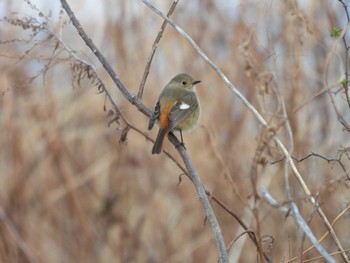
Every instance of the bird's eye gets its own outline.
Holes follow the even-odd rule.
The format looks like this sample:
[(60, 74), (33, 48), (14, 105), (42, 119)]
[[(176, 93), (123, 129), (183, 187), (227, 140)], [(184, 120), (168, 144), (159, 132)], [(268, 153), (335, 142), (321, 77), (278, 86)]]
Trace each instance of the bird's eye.
[(184, 86), (188, 83), (186, 81), (182, 81), (182, 85)]

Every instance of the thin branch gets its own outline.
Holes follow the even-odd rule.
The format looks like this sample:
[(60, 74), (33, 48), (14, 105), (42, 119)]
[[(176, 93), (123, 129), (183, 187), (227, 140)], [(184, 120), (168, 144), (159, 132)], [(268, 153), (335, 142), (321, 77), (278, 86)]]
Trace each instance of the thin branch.
[(294, 216), (294, 218), (298, 226), (303, 229), (303, 231), (308, 238), (320, 253), (327, 261), (327, 262), (336, 263), (336, 262), (328, 253), (323, 247), (322, 245), (318, 243), (318, 241), (311, 230), (308, 225), (305, 221), (300, 214), (299, 210), (295, 203), (293, 201), (291, 204), (291, 209)]
[[(324, 259), (321, 257), (314, 257), (316, 258), (312, 258), (305, 260), (303, 260), (302, 263), (315, 262), (320, 262), (318, 261)], [(340, 254), (339, 250), (338, 252), (334, 252), (329, 255), (334, 256), (335, 256)], [(350, 247), (349, 249), (345, 249), (343, 252), (345, 253), (350, 252)]]
[[(350, 205), (348, 205), (343, 211), (338, 214), (336, 218), (332, 221), (332, 226), (334, 226), (339, 219), (350, 209)], [(325, 232), (319, 240), (319, 244), (320, 243), (328, 236), (329, 232), (327, 232), (329, 231)], [(312, 246), (310, 247), (302, 253), (305, 254), (307, 253), (314, 248), (314, 246)]]
[[(315, 199), (312, 195), (310, 191), (298, 170), (295, 165), (292, 158), (287, 150), (279, 139), (275, 140), (279, 147), (282, 151), (291, 167), (294, 173), (309, 200), (315, 208), (316, 208), (319, 215), (323, 221), (331, 235), (337, 246), (339, 251), (341, 251), (342, 256), (345, 262), (350, 262), (348, 257), (343, 248), (335, 232), (328, 219), (321, 208), (317, 203)], [(294, 215), (298, 214), (297, 213), (297, 208), (295, 208), (293, 212)], [(311, 241), (310, 236), (306, 233), (310, 241)], [(320, 249), (319, 252), (321, 253)]]
[[(332, 221), (332, 226), (334, 226), (339, 219), (350, 209), (350, 205), (348, 205), (343, 211), (339, 213), (337, 217)], [(328, 231), (323, 234), (323, 235), (319, 240), (318, 242), (320, 243), (328, 236), (329, 232)], [(311, 246), (303, 252), (303, 255), (309, 252), (310, 251), (315, 247), (313, 246)], [(295, 257), (291, 259), (285, 262), (285, 263), (289, 263), (297, 260), (298, 258), (299, 257)], [(332, 255), (341, 253), (339, 252), (335, 253), (330, 254)], [(346, 250), (349, 251), (349, 249)]]
[[(208, 64), (223, 80), (227, 86), (248, 108), (263, 126), (267, 126), (267, 122), (255, 108), (235, 87), (228, 79), (224, 73), (217, 67), (215, 63), (211, 61), (208, 57), (203, 51), (185, 31), (181, 28), (172, 20), (165, 15), (146, 0), (141, 1), (154, 12), (158, 15), (167, 20), (167, 22), (185, 38), (197, 52)], [(291, 167), (297, 180), (298, 180), (302, 188), (312, 205), (317, 208), (317, 212), (330, 232), (339, 250), (342, 254), (343, 260), (349, 263), (350, 262), (337, 236), (325, 215), (322, 210), (317, 204), (316, 200), (312, 195), (303, 178), (296, 167), (288, 151), (284, 145), (279, 138), (275, 135), (273, 138), (277, 144), (280, 149), (286, 157), (287, 161)]]
[[(293, 156), (292, 155), (292, 159), (299, 163), (300, 162), (302, 162), (307, 159), (311, 157), (318, 157), (328, 162), (328, 163), (333, 162), (338, 163), (344, 172), (347, 178), (347, 180), (350, 180), (350, 176), (347, 171), (344, 164), (342, 163), (340, 154), (339, 158), (328, 158), (319, 154), (312, 152), (311, 153), (299, 159)], [(272, 165), (282, 161), (286, 158), (285, 157), (284, 155), (281, 159), (271, 162), (268, 163)], [(342, 149), (338, 151), (345, 151)], [(346, 148), (345, 149), (346, 151)]]
[(267, 124), (265, 120), (254, 107), (234, 85), (230, 82), (226, 76), (208, 57), (203, 51), (186, 32), (173, 21), (146, 0), (142, 0), (142, 2), (154, 12), (158, 15), (162, 17), (164, 19), (177, 31), (186, 39), (197, 52), (208, 64), (224, 81), (225, 83), (234, 94), (244, 103), (259, 121), (263, 126), (267, 126)]
[[(152, 46), (152, 50), (151, 53), (148, 58), (147, 62), (142, 79), (140, 85), (138, 93), (138, 98), (142, 99), (145, 83), (149, 73), (150, 68), (153, 58), (154, 55), (158, 46), (158, 44), (162, 36), (167, 24), (167, 22), (165, 19), (158, 34)], [(168, 12), (167, 16), (170, 17), (175, 9), (176, 6), (178, 2), (178, 0), (174, 0), (174, 1)]]
[[(262, 188), (261, 191), (262, 195), (267, 202), (272, 206), (279, 209), (280, 210), (285, 213), (289, 212), (289, 209), (283, 204), (281, 204), (273, 198), (266, 188)], [(343, 211), (339, 213), (337, 217), (332, 221), (332, 226), (334, 226), (339, 219), (349, 210), (350, 210), (350, 205), (348, 205)], [(321, 243), (327, 236), (330, 232), (328, 230), (317, 242), (317, 244)], [(314, 248), (315, 248), (315, 244), (307, 249), (301, 253), (304, 255), (310, 251)], [(294, 262), (294, 261), (298, 260), (298, 257), (294, 257), (285, 262), (286, 263)], [(335, 255), (341, 253), (339, 252), (330, 254), (331, 255)], [(347, 251), (349, 250), (348, 248)]]
[[(296, 223), (303, 231), (308, 238), (320, 253), (328, 262), (332, 262), (334, 263), (336, 262), (323, 247), (316, 238), (311, 230), (308, 225), (302, 217), (295, 203), (294, 202), (290, 202), (290, 207), (293, 217), (294, 218)], [(266, 188), (262, 188), (261, 191), (263, 196), (268, 203), (274, 207), (278, 207), (284, 212), (289, 212), (289, 209), (287, 209), (282, 205), (279, 204), (272, 196), (267, 190)]]
[(278, 209), (284, 213), (289, 213), (290, 210), (287, 206), (286, 208), (286, 204), (280, 204), (268, 191), (266, 187), (262, 187), (260, 190), (262, 197), (273, 207)]
[[(131, 94), (125, 87), (113, 70), (109, 65), (106, 60), (85, 33), (65, 0), (61, 0), (62, 5), (68, 14), (71, 19), (73, 24), (76, 28), (83, 39), (96, 56), (98, 57), (101, 63), (114, 81), (119, 89), (128, 100), (138, 108), (138, 110), (149, 116), (151, 111), (146, 107), (142, 103), (136, 96)], [(204, 53), (194, 42), (187, 34), (167, 17), (163, 17), (164, 15), (157, 10), (162, 17), (184, 36), (187, 35), (186, 39), (193, 43), (197, 48), (196, 49), (199, 53), (209, 64), (223, 79), (233, 93), (240, 98), (247, 107), (252, 111), (255, 116), (263, 126), (267, 125), (265, 120), (237, 89), (231, 84), (227, 78), (216, 66)], [(304, 191), (307, 195), (312, 205), (317, 203), (311, 195), (309, 190), (295, 166), (293, 161), (287, 150), (277, 137), (273, 138), (275, 140), (286, 157), (292, 168)], [(339, 250), (344, 251), (332, 228), (330, 232), (335, 240)], [(327, 224), (328, 220), (327, 219), (320, 208), (316, 209), (326, 224), (326, 225), (329, 230), (329, 224)], [(348, 262), (347, 258), (345, 253), (342, 253), (343, 258)], [(143, 2), (153, 10), (156, 10), (151, 8), (147, 2), (143, 0)], [(191, 162), (189, 165), (191, 166)]]
[(66, 0), (60, 0), (62, 6), (65, 10), (77, 31), (86, 44), (91, 50), (99, 60), (112, 79), (126, 99), (131, 103), (136, 106), (138, 110), (148, 116), (151, 114), (151, 110), (144, 105), (137, 97), (137, 96), (129, 92), (124, 85), (116, 73), (110, 65), (106, 59), (86, 33), (78, 20), (71, 9)]
[(250, 235), (254, 235), (256, 234), (252, 231), (250, 230), (246, 230), (243, 232), (234, 239), (229, 245), (230, 247), (241, 237), (246, 234)]
[(339, 164), (342, 169), (345, 173), (348, 181), (349, 180), (350, 180), (349, 174), (348, 174), (346, 169), (344, 165), (341, 161), (340, 158), (328, 158), (316, 153), (312, 152), (311, 153), (299, 160), (295, 158), (293, 158), (299, 162), (301, 162), (306, 159), (312, 156), (315, 156), (327, 161), (328, 163), (333, 162), (335, 162)]
[(258, 249), (258, 241), (255, 235), (255, 233), (250, 231), (249, 229), (245, 224), (236, 214), (229, 210), (225, 204), (224, 204), (218, 199), (214, 196), (212, 196), (212, 199), (220, 206), (238, 222), (248, 234), (250, 238), (257, 247)]
[[(304, 253), (303, 251), (305, 250), (303, 250), (305, 242), (305, 232), (302, 233), (301, 242), (299, 243), (301, 243), (299, 247), (300, 247), (299, 251), (300, 257), (300, 259), (302, 262)], [(307, 225), (310, 226), (311, 221), (314, 216), (316, 213), (316, 209), (314, 208), (306, 221)], [(318, 241), (319, 243), (321, 242), (319, 241)], [(327, 233), (329, 233), (328, 231)]]

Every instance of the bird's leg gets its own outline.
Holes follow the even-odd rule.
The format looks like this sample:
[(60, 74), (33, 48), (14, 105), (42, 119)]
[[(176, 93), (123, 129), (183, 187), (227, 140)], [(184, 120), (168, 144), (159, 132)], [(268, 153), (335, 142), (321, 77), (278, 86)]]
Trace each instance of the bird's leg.
[(182, 146), (186, 149), (185, 145), (184, 144), (183, 139), (182, 130), (178, 130), (180, 131), (181, 142), (180, 145)]
[[(179, 129), (180, 133), (181, 142), (174, 146), (177, 148), (180, 147), (184, 147), (186, 150), (186, 148), (183, 141), (182, 131), (180, 130)], [(173, 131), (168, 132), (175, 136), (173, 132)]]

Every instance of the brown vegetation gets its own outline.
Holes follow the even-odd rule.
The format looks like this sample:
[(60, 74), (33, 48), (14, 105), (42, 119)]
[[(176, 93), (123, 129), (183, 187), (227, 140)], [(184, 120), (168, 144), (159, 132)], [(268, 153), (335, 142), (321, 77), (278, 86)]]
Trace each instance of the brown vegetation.
[[(218, 256), (212, 231), (205, 217), (193, 185), (173, 160), (164, 155), (155, 156), (151, 154), (152, 143), (132, 128), (125, 136), (126, 122), (120, 119), (109, 126), (109, 110), (113, 108), (103, 92), (102, 82), (130, 125), (154, 138), (157, 131), (147, 132), (148, 118), (127, 101), (117, 89), (92, 52), (85, 46), (63, 10), (52, 9), (51, 13), (43, 6), (25, 1), (19, 13), (19, 1), (4, 1), (4, 16), (1, 21), (0, 72), (0, 262), (217, 262)], [(310, 202), (290, 169), (286, 170), (284, 155), (271, 137), (277, 135), (295, 158), (300, 159), (313, 152), (317, 154), (295, 163), (306, 184), (334, 228), (336, 235), (345, 250), (350, 248), (349, 138), (350, 109), (341, 81), (345, 79), (346, 54), (342, 36), (331, 37), (332, 27), (346, 28), (346, 14), (341, 3), (336, 1), (306, 1), (299, 5), (297, 1), (180, 1), (171, 18), (183, 28), (265, 118), (270, 129), (263, 128), (247, 108), (226, 87), (224, 82), (200, 57), (184, 38), (171, 27), (167, 27), (158, 45), (145, 86), (142, 102), (152, 109), (160, 90), (177, 73), (186, 72), (203, 81), (197, 88), (202, 106), (202, 114), (199, 127), (184, 137), (186, 148), (206, 188), (253, 231), (260, 241), (259, 246), (273, 262), (298, 262), (319, 257), (318, 251), (314, 248), (301, 255), (312, 245), (289, 212), (289, 204), (293, 201), (318, 240), (329, 230)], [(96, 10), (79, 9), (78, 1), (69, 1), (83, 27), (115, 70), (127, 89), (137, 94), (153, 42), (163, 21), (139, 1), (102, 1)], [(256, 247), (234, 217), (212, 201), (213, 209), (221, 227), (231, 262), (262, 262)], [(333, 239), (329, 233), (320, 243), (339, 263), (343, 260)], [(171, 143), (166, 142), (165, 149), (181, 164), (181, 159)], [(165, 14), (173, 1), (153, 1)], [(272, 195), (281, 206), (272, 206), (265, 198)], [(290, 186), (286, 187), (287, 174)]]

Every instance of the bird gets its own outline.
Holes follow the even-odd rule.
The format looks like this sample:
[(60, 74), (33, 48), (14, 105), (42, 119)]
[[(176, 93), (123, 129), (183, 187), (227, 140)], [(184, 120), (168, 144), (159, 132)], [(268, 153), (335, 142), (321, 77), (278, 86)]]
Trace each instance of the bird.
[(152, 150), (152, 154), (161, 154), (162, 149), (165, 138), (168, 133), (174, 131), (180, 131), (182, 146), (183, 144), (182, 131), (187, 131), (193, 129), (197, 124), (199, 120), (201, 111), (199, 101), (195, 87), (195, 85), (201, 82), (200, 80), (195, 80), (189, 75), (185, 73), (181, 73), (172, 78), (168, 84), (164, 88), (160, 95), (153, 111), (150, 117), (148, 128), (151, 131), (157, 120), (159, 126), (159, 130)]

